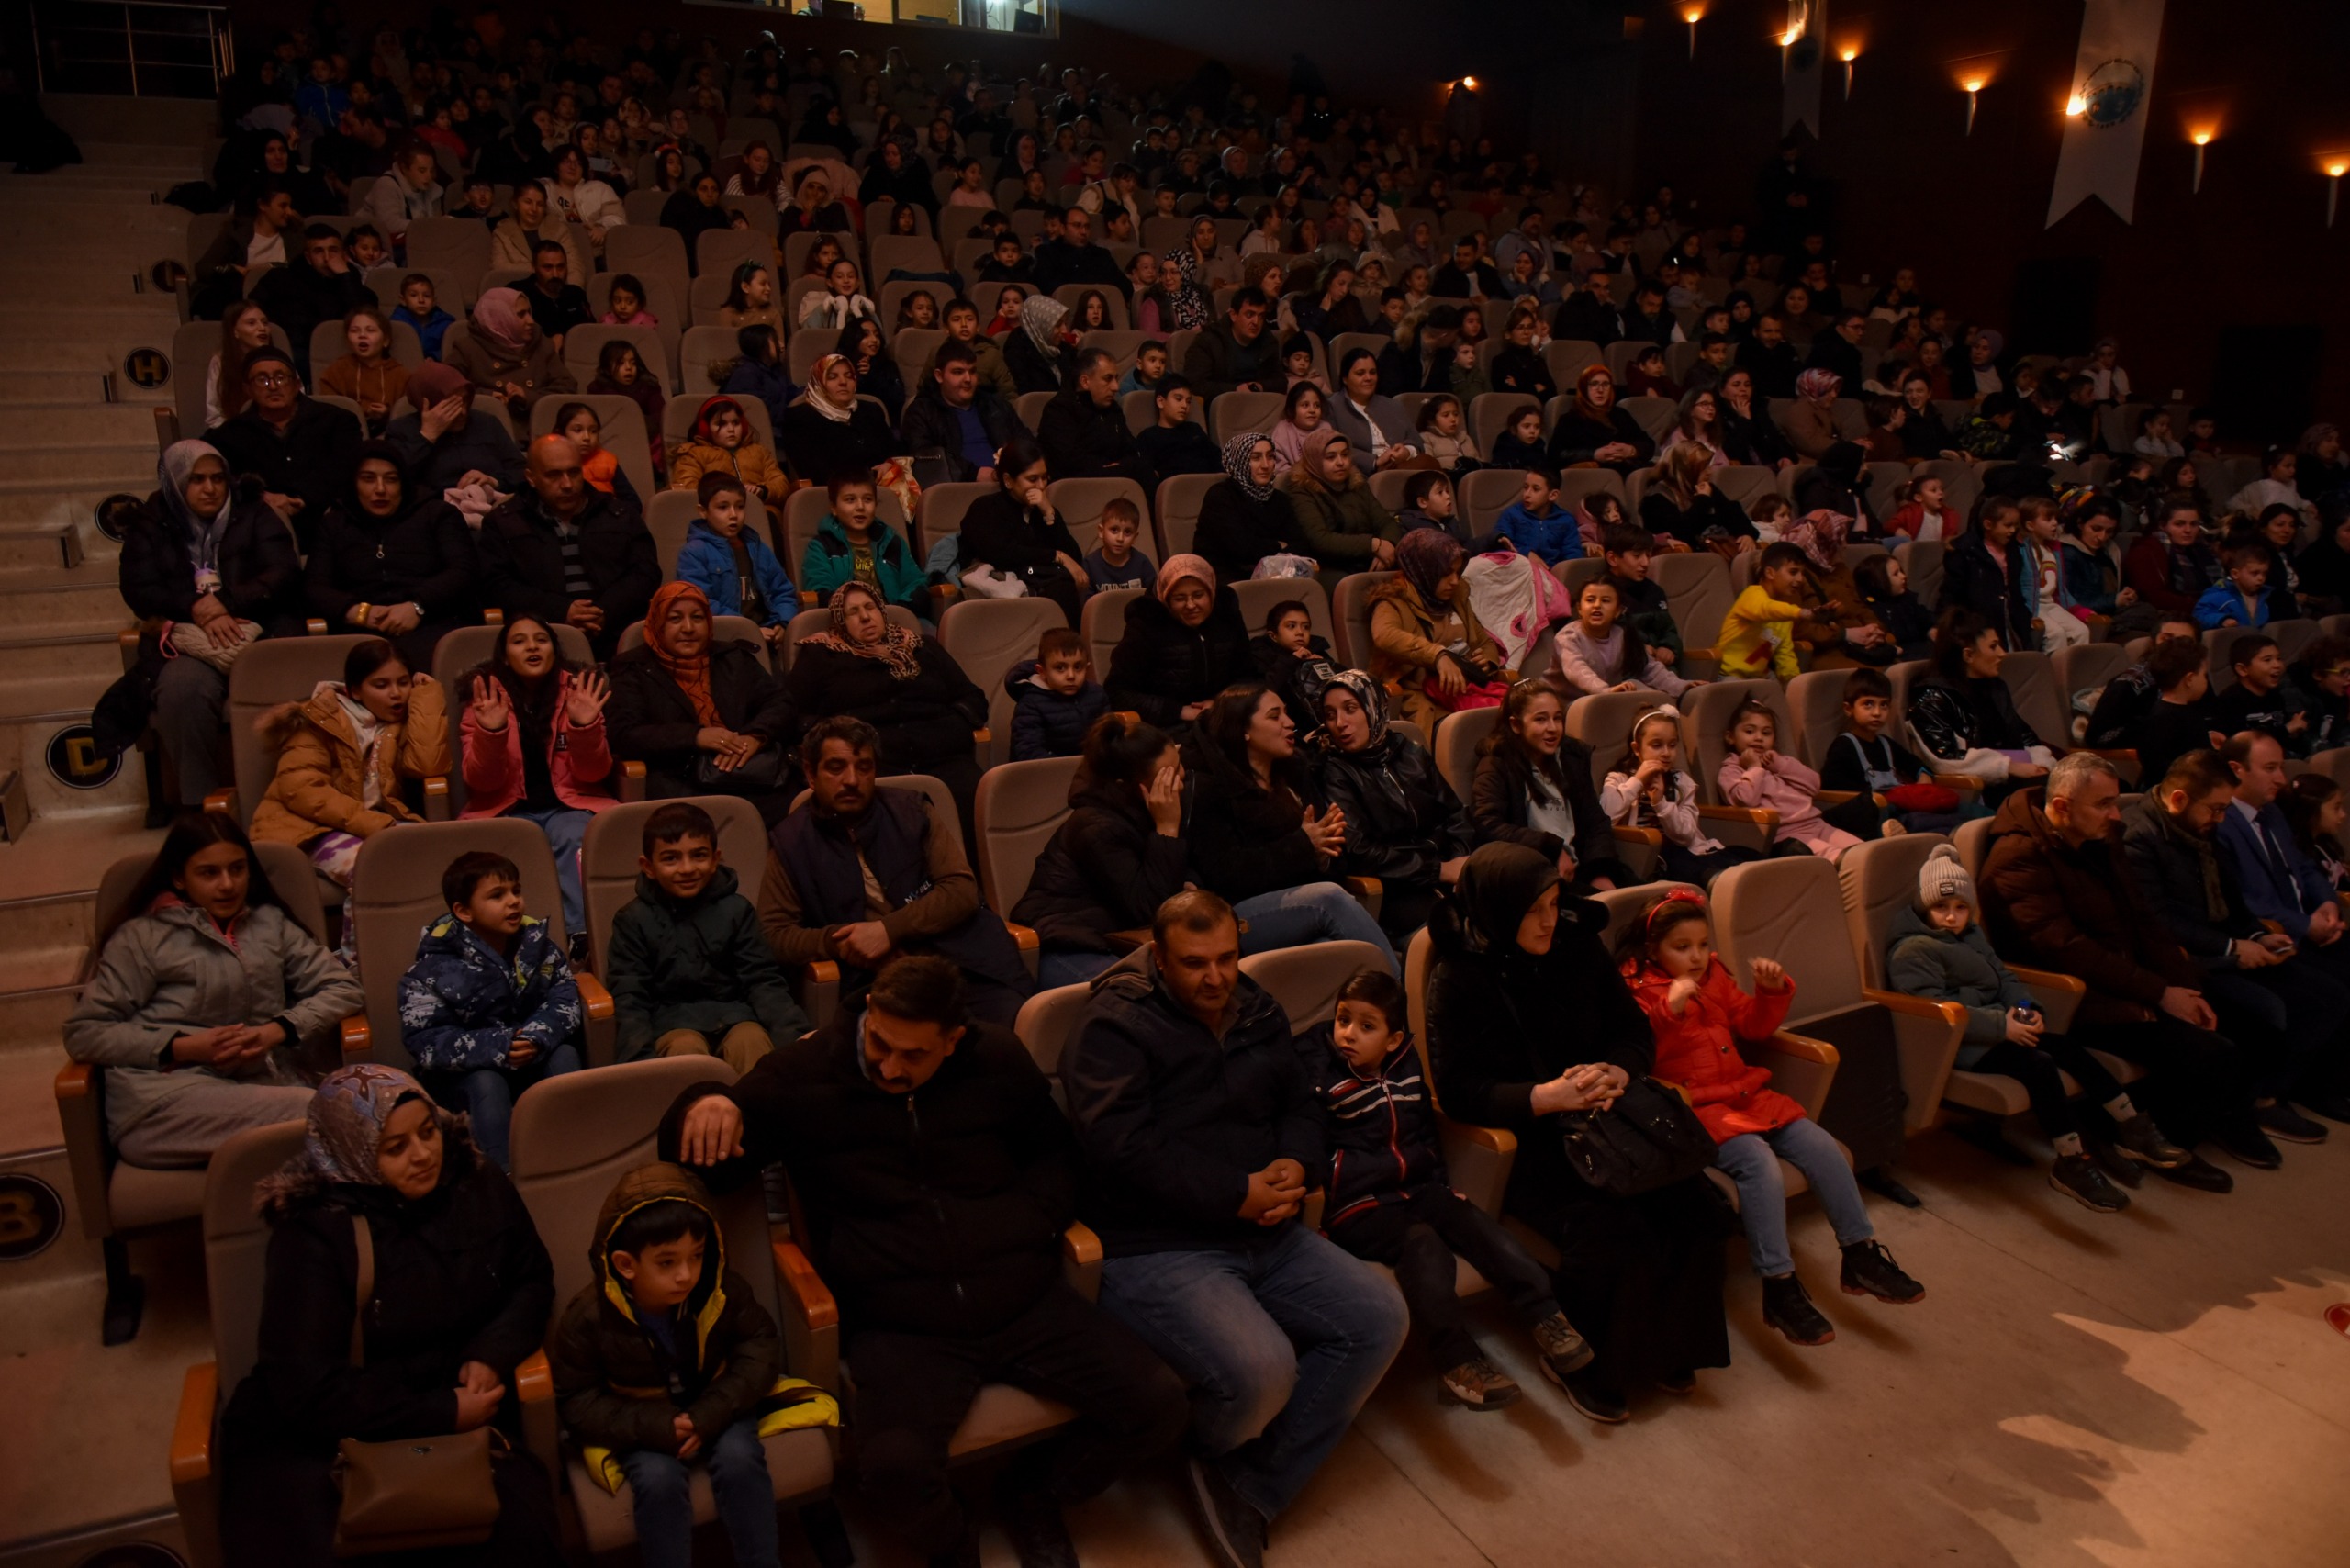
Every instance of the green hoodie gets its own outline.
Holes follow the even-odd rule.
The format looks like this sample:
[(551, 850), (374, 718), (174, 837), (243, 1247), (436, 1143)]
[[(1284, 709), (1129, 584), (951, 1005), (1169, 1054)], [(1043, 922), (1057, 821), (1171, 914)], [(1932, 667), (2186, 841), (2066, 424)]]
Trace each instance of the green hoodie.
[(604, 978), (616, 1007), (616, 1060), (627, 1061), (647, 1057), (659, 1036), (677, 1029), (692, 1030), (705, 1036), (713, 1050), (729, 1028), (746, 1022), (760, 1024), (776, 1046), (787, 1045), (811, 1028), (760, 928), (755, 909), (739, 891), (736, 872), (721, 865), (699, 894), (688, 901), (673, 900), (643, 873), (635, 880), (635, 898), (613, 917)]

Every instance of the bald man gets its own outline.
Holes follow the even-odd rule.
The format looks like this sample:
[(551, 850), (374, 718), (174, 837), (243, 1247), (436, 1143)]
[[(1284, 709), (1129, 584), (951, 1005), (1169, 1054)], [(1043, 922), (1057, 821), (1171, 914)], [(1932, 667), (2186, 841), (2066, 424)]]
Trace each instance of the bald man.
[(487, 601), (501, 608), (509, 620), (526, 613), (553, 625), (569, 623), (587, 633), (599, 660), (613, 657), (621, 631), (643, 617), (663, 577), (655, 546), (635, 502), (587, 485), (576, 447), (563, 436), (551, 434), (533, 440), (527, 453), (526, 488), (486, 517), (477, 540)]

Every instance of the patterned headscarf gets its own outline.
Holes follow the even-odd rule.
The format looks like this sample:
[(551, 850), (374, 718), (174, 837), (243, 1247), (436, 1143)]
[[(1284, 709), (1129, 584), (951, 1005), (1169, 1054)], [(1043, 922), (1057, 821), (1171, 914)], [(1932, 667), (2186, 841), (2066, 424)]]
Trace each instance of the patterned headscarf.
[[(268, 1207), (328, 1183), (386, 1186), (377, 1159), (385, 1127), (397, 1108), (412, 1099), (432, 1103), (419, 1082), (406, 1072), (373, 1062), (361, 1062), (334, 1070), (319, 1082), (307, 1111), (307, 1131), (301, 1151), (259, 1187), (262, 1206)], [(455, 1134), (458, 1124), (449, 1113), (434, 1110), (445, 1136)]]
[(1184, 553), (1169, 556), (1158, 568), (1155, 591), (1162, 604), (1168, 603), (1174, 586), (1184, 579), (1196, 580), (1205, 585), (1212, 598), (1217, 590), (1217, 579), (1212, 564), (1199, 554)]
[(1416, 528), (1404, 534), (1395, 546), (1397, 568), (1418, 594), (1428, 611), (1440, 617), (1449, 609), (1449, 601), (1440, 596), (1437, 588), (1442, 578), (1458, 568), (1465, 554), (1459, 542), (1438, 528)]
[(704, 590), (688, 581), (677, 581), (663, 585), (652, 597), (645, 620), (646, 645), (688, 699), (701, 725), (724, 728), (711, 684), (709, 644), (699, 655), (689, 659), (674, 653), (666, 643), (666, 620), (669, 610), (679, 601), (689, 599), (700, 605), (707, 616), (710, 607)]
[[(850, 579), (836, 588), (826, 605), (830, 629), (807, 639), (805, 643), (884, 663), (893, 679), (909, 681), (921, 674), (918, 657), (921, 635), (888, 619), (886, 603), (878, 590), (861, 580)], [(867, 597), (883, 615), (884, 634), (879, 644), (861, 644), (846, 633), (847, 601), (852, 593)]]
[(1069, 313), (1069, 308), (1048, 295), (1032, 295), (1024, 301), (1020, 308), (1021, 326), (1031, 342), (1048, 359), (1058, 358), (1062, 350), (1056, 334)]
[(1816, 366), (1798, 374), (1795, 385), (1798, 395), (1807, 400), (1825, 404), (1834, 400), (1841, 386), (1841, 377), (1833, 371)]
[(1336, 671), (1322, 689), (1325, 698), (1333, 689), (1343, 689), (1353, 696), (1364, 711), (1369, 725), (1365, 751), (1376, 750), (1390, 734), (1389, 700), (1386, 687), (1382, 682), (1362, 670), (1349, 668)]
[(806, 386), (795, 403), (809, 406), (831, 422), (845, 424), (852, 421), (857, 401), (853, 394), (848, 405), (834, 404), (823, 392), (823, 383), (829, 369), (835, 364), (850, 363), (845, 355), (834, 353), (821, 356), (812, 368)]
[(495, 350), (505, 356), (518, 358), (529, 353), (541, 330), (534, 320), (526, 324), (520, 312), (524, 299), (519, 291), (509, 287), (486, 289), (477, 298), (472, 313), (473, 325), (485, 336)]
[(1803, 550), (1807, 559), (1823, 572), (1832, 573), (1840, 568), (1850, 520), (1831, 510), (1822, 509), (1813, 510), (1793, 524), (1781, 530), (1781, 541), (1796, 544)]
[[(1166, 253), (1162, 261), (1162, 287), (1169, 302), (1178, 330), (1203, 329), (1209, 324), (1210, 311), (1206, 297), (1197, 279), (1197, 257), (1187, 244)], [(1175, 274), (1177, 282), (1166, 284), (1165, 275), (1169, 270)]]
[(1223, 453), (1223, 465), (1226, 475), (1249, 500), (1262, 502), (1270, 497), (1273, 487), (1271, 484), (1259, 485), (1254, 481), (1250, 470), (1253, 453), (1259, 444), (1271, 445), (1270, 437), (1259, 431), (1235, 435), (1225, 442)]

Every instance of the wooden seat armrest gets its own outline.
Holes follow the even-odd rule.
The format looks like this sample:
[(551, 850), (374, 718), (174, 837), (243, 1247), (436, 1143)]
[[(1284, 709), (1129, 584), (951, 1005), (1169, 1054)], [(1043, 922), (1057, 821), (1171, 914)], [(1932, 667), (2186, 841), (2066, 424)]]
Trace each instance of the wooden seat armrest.
[(1072, 1222), (1062, 1233), (1062, 1252), (1065, 1262), (1080, 1268), (1099, 1264), (1104, 1256), (1101, 1238), (1089, 1227), (1080, 1222)]
[(218, 1399), (219, 1369), (216, 1361), (203, 1361), (188, 1367), (184, 1374), (182, 1393), (170, 1439), (169, 1473), (174, 1487), (206, 1482), (214, 1474), (212, 1446)]
[(88, 1063), (69, 1062), (60, 1069), (53, 1081), (53, 1095), (59, 1101), (85, 1098), (90, 1094), (95, 1069)]
[(328, 621), (320, 617), (308, 617), (305, 622), (306, 634), (311, 636), (322, 636), (328, 634), (330, 628)]
[(2137, 751), (2133, 748), (2108, 748), (2087, 747), (2078, 749), (2087, 751), (2089, 755), (2115, 763), (2127, 762), (2135, 767), (2139, 759)]
[(449, 778), (444, 775), (427, 776), (421, 780), (425, 819), (430, 822), (447, 822), (451, 814), (451, 790)]
[(599, 1022), (611, 1019), (615, 1015), (616, 1005), (609, 991), (598, 978), (588, 973), (575, 971), (574, 977), (583, 1002), (588, 1019)]
[(1843, 804), (1857, 797), (1858, 791), (1821, 790), (1815, 793), (1815, 802), (1823, 807), (1830, 807)]
[(972, 733), (975, 745), (984, 746), (991, 744), (992, 738), (991, 730), (986, 726), (975, 728)]
[(128, 673), (135, 669), (139, 659), (142, 633), (140, 627), (135, 625), (118, 632), (118, 649), (124, 671)]
[(1006, 928), (1014, 940), (1016, 948), (1024, 953), (1040, 950), (1040, 937), (1034, 928), (1015, 923), (1006, 922)]
[(1341, 887), (1357, 900), (1379, 900), (1383, 894), (1383, 882), (1378, 878), (1348, 875), (1339, 878)]
[(2038, 969), (2008, 962), (2007, 967), (2013, 975), (2029, 986), (2072, 992), (2085, 996), (2087, 991), (2087, 983), (2079, 977), (2061, 972)]
[(182, 427), (174, 408), (168, 405), (157, 407), (152, 410), (159, 453), (182, 439)]
[(521, 1403), (546, 1403), (554, 1401), (554, 1392), (551, 1366), (544, 1349), (533, 1351), (517, 1366), (515, 1375), (516, 1394)]
[(1491, 1127), (1453, 1120), (1450, 1125), (1457, 1128), (1476, 1147), (1499, 1154), (1513, 1154), (1519, 1144), (1516, 1133), (1510, 1129)]
[(1706, 647), (1685, 647), (1682, 652), (1682, 660), (1699, 659), (1718, 661), (1718, 648), (1711, 646)]
[(1701, 804), (1695, 808), (1700, 817), (1716, 820), (1746, 822), (1774, 829), (1779, 824), (1779, 814), (1774, 810), (1767, 809)]
[(1152, 941), (1152, 932), (1147, 927), (1136, 929), (1111, 931), (1102, 935), (1114, 952), (1124, 955)]
[(1619, 842), (1643, 845), (1661, 848), (1664, 841), (1662, 833), (1659, 829), (1621, 824), (1615, 824), (1612, 830), (1614, 838)]
[(505, 619), (502, 608), (489, 607), (483, 611), (483, 624), (490, 626), (503, 626)]
[(621, 763), (619, 797), (622, 801), (631, 803), (642, 801), (646, 798), (647, 783), (647, 768), (643, 761), (630, 760)]
[(372, 1053), (372, 1030), (367, 1017), (363, 1014), (345, 1017), (339, 1024), (339, 1047), (342, 1062), (347, 1064), (368, 1059)]
[(797, 1313), (803, 1326), (811, 1329), (835, 1327), (839, 1322), (838, 1304), (800, 1247), (787, 1239), (774, 1239), (771, 1244), (773, 1262), (789, 1308)]
[(806, 966), (807, 977), (810, 982), (818, 985), (838, 985), (840, 979), (840, 968), (836, 962), (819, 959), (809, 962)]
[(1915, 1016), (1938, 1018), (1948, 1024), (1963, 1026), (1966, 1018), (1966, 1010), (1959, 1002), (1945, 1001), (1939, 1002), (1895, 991), (1863, 987), (1863, 998), (1892, 1012)]
[(800, 608), (805, 609), (814, 608), (822, 602), (821, 595), (810, 589), (800, 589), (798, 598)]
[(1771, 1048), (1778, 1052), (1822, 1066), (1836, 1066), (1841, 1060), (1841, 1055), (1834, 1046), (1825, 1041), (1783, 1029), (1772, 1036)]
[(238, 799), (236, 789), (229, 787), (208, 791), (204, 798), (202, 809), (205, 813), (233, 817), (237, 815)]

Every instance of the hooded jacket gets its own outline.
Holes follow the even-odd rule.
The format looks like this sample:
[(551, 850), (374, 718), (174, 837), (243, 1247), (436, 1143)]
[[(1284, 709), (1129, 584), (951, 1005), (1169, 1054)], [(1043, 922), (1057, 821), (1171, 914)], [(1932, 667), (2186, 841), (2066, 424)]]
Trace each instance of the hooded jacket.
[(1112, 708), (1139, 712), (1144, 720), (1164, 730), (1182, 723), (1181, 710), (1190, 704), (1206, 701), (1229, 684), (1252, 679), (1255, 670), (1248, 633), (1237, 597), (1229, 587), (1218, 588), (1207, 619), (1197, 628), (1183, 625), (1158, 597), (1138, 597), (1128, 605), (1125, 632), (1112, 656), (1106, 689)]
[(2005, 1040), (2009, 1016), (2017, 1006), (2036, 1005), (2028, 988), (1999, 958), (1979, 919), (1971, 920), (1964, 933), (1954, 935), (1934, 925), (1913, 905), (1904, 905), (1894, 913), (1888, 936), (1887, 972), (1891, 990), (1934, 1002), (1956, 1002), (1967, 1011), (1967, 1022), (1958, 1061), (1963, 1068), (1978, 1059), (1986, 1048)]
[[(689, 527), (674, 568), (674, 578), (701, 587), (713, 616), (744, 614), (739, 568), (733, 543), (699, 518)], [(739, 535), (749, 557), (752, 575), (765, 610), (762, 625), (786, 624), (799, 610), (798, 593), (778, 556), (755, 531), (745, 527)]]
[(1251, 1175), (1278, 1159), (1294, 1159), (1311, 1174), (1321, 1168), (1323, 1147), (1318, 1111), (1292, 1038), (1290, 1021), (1278, 1002), (1244, 974), (1214, 1029), (1183, 1009), (1165, 985), (1146, 946), (1093, 980), (1088, 1007), (1064, 1044), (1059, 1073), (1086, 1165), (1082, 1213), (1112, 1257), (1196, 1249), (1251, 1252), (1284, 1238), (1296, 1218), (1269, 1227), (1238, 1217)]
[(1680, 1087), (1718, 1146), (1743, 1134), (1775, 1130), (1805, 1116), (1804, 1107), (1791, 1098), (1767, 1087), (1771, 1070), (1745, 1063), (1738, 1046), (1768, 1042), (1784, 1021), (1795, 995), (1792, 979), (1774, 990), (1750, 995), (1740, 987), (1719, 957), (1714, 957), (1680, 1017), (1674, 1017), (1666, 1002), (1673, 981), (1654, 965), (1639, 960), (1627, 966), (1627, 980), (1654, 1034), (1654, 1077)]
[(1112, 952), (1107, 933), (1149, 926), (1160, 903), (1185, 887), (1189, 872), (1187, 834), (1194, 777), (1185, 776), (1184, 820), (1175, 834), (1161, 834), (1133, 786), (1098, 783), (1080, 771), (1070, 787), (1070, 811), (1035, 862), (1027, 889), (1012, 911), (1013, 921), (1037, 930), (1042, 951)]
[(545, 920), (526, 916), (510, 958), (503, 958), (452, 913), (444, 913), (425, 926), (415, 959), (398, 983), (403, 1044), (421, 1071), (506, 1070), (511, 1043), (520, 1036), (536, 1045), (541, 1061), (559, 1046), (582, 1039), (584, 1013), (575, 978)]
[[(888, 603), (903, 606), (924, 617), (934, 617), (935, 611), (924, 595), (926, 577), (920, 563), (914, 560), (903, 536), (877, 518), (869, 526), (868, 535), (873, 555), (874, 583)], [(834, 590), (855, 577), (855, 550), (841, 521), (828, 510), (802, 554), (800, 586), (826, 603)]]
[[(266, 635), (299, 635), (303, 630), (300, 590), (302, 567), (291, 532), (250, 483), (236, 484), (216, 561), (222, 581), (218, 598), (236, 619), (261, 623)], [(188, 534), (160, 491), (128, 517), (118, 568), (118, 590), (132, 613), (142, 620), (192, 621), (197, 595)]]
[(1408, 1031), (1398, 1031), (1394, 1046), (1369, 1075), (1358, 1070), (1336, 1047), (1333, 1024), (1326, 1022), (1294, 1039), (1307, 1089), (1317, 1105), (1328, 1158), (1326, 1165), (1308, 1171), (1308, 1183), (1326, 1189), (1323, 1226), (1326, 1234), (1383, 1204), (1404, 1203), (1449, 1187), (1429, 1087)]
[(362, 747), (338, 683), (319, 682), (308, 702), (275, 706), (256, 721), (256, 728), (282, 742), (276, 770), (252, 820), (253, 839), (299, 845), (325, 832), (339, 830), (364, 839), (397, 823), (421, 820), (399, 797), (400, 780), (444, 775), (450, 770), (444, 691), (437, 683), (420, 677), (411, 689), (406, 719), (381, 728), (373, 755), (380, 797), (374, 807), (364, 803), (366, 751)]
[[(651, 1162), (624, 1175), (605, 1200), (597, 1218), (590, 1249), (591, 1280), (567, 1305), (546, 1347), (562, 1420), (573, 1439), (585, 1447), (676, 1453), (674, 1417), (685, 1413), (707, 1448), (722, 1432), (756, 1409), (783, 1370), (778, 1330), (745, 1280), (726, 1266), (725, 1233), (699, 1181), (678, 1165)], [(677, 1309), (672, 1349), (646, 1327), (632, 1292), (611, 1263), (613, 1236), (631, 1215), (660, 1202), (683, 1202), (701, 1211), (710, 1226), (699, 1278)]]
[(1004, 687), (1014, 701), (1012, 733), (1012, 760), (1017, 761), (1076, 756), (1081, 751), (1087, 728), (1107, 710), (1107, 697), (1102, 685), (1089, 675), (1075, 694), (1062, 694), (1042, 684), (1037, 660), (1023, 660), (1005, 673)]
[(626, 1061), (647, 1056), (657, 1037), (673, 1030), (692, 1030), (714, 1043), (737, 1024), (757, 1023), (778, 1046), (796, 1039), (811, 1027), (760, 928), (755, 908), (740, 892), (736, 871), (722, 865), (692, 900), (677, 901), (643, 873), (635, 880), (635, 898), (615, 914), (607, 945), (603, 975), (616, 1004), (616, 1059)]

